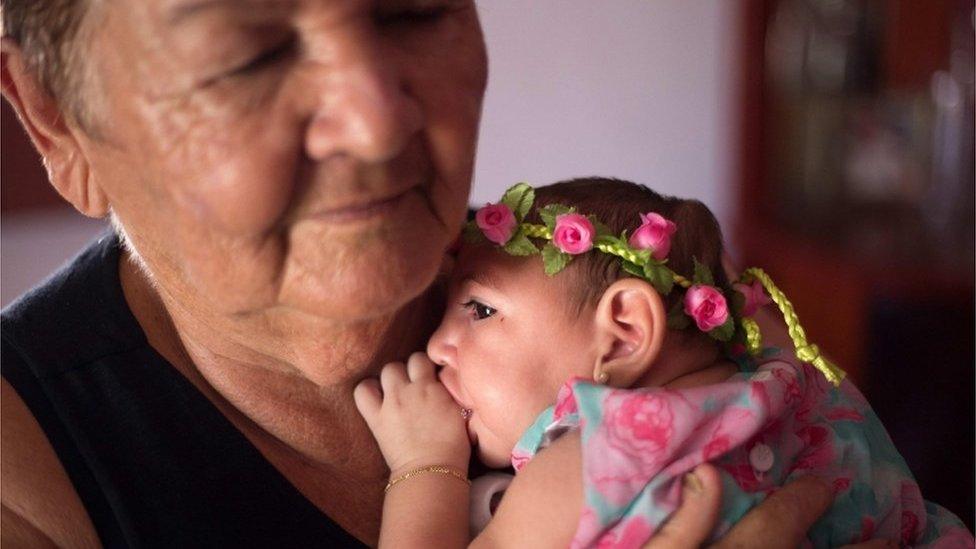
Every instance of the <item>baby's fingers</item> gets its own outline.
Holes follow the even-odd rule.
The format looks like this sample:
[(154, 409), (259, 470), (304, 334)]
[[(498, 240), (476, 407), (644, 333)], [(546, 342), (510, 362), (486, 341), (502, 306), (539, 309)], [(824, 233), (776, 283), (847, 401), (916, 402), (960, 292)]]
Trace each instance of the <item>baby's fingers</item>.
[(360, 413), (369, 425), (372, 429), (374, 420), (380, 410), (383, 399), (378, 380), (374, 378), (367, 378), (362, 381), (355, 387), (353, 395), (356, 406)]
[(383, 393), (387, 395), (391, 394), (402, 386), (407, 384), (408, 380), (405, 367), (402, 363), (394, 362), (384, 366), (380, 374), (380, 382)]
[(434, 365), (425, 352), (415, 352), (409, 358), (407, 365), (407, 373), (410, 381), (415, 382), (425, 380), (433, 381), (435, 376)]

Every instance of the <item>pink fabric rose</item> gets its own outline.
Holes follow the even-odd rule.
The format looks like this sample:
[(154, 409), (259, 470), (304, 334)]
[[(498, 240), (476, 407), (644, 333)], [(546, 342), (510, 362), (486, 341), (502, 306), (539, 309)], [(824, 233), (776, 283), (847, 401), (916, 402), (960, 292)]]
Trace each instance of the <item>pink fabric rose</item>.
[(552, 239), (553, 245), (565, 253), (576, 255), (587, 252), (592, 248), (595, 231), (593, 224), (585, 216), (574, 213), (557, 215)]
[(705, 285), (695, 285), (687, 290), (684, 299), (684, 312), (695, 320), (697, 326), (702, 332), (707, 332), (724, 324), (729, 317), (728, 306), (725, 298), (720, 291), (714, 287)]
[(644, 518), (640, 516), (632, 516), (619, 523), (601, 536), (596, 545), (597, 549), (615, 549), (637, 547), (644, 545), (653, 534), (653, 529), (650, 523)]
[(582, 378), (574, 377), (560, 388), (558, 393), (553, 415), (553, 421), (558, 421), (568, 415), (578, 413), (578, 405), (574, 394), (572, 391), (572, 383)]
[(901, 544), (904, 546), (912, 546), (916, 544), (918, 536), (919, 524), (920, 522), (918, 516), (910, 510), (902, 510), (901, 519)]
[(637, 451), (651, 462), (651, 455), (664, 451), (669, 445), (673, 431), (674, 416), (668, 400), (662, 397), (637, 393), (619, 398), (608, 404), (606, 413), (607, 432), (610, 437), (610, 445), (624, 449), (628, 452)]
[(629, 237), (629, 245), (636, 249), (652, 249), (652, 255), (655, 259), (662, 260), (666, 258), (670, 250), (672, 236), (676, 231), (676, 224), (656, 213), (650, 212), (646, 214), (640, 214), (642, 225)]
[(751, 284), (737, 283), (733, 286), (744, 296), (745, 300), (741, 316), (752, 317), (759, 308), (772, 302), (770, 298), (764, 291), (762, 285), (759, 280), (754, 280)]
[(506, 244), (511, 238), (515, 231), (517, 225), (517, 221), (511, 209), (506, 204), (493, 204), (489, 203), (477, 211), (475, 218), (477, 225), (489, 241), (501, 245)]
[(715, 436), (705, 445), (702, 451), (702, 459), (705, 461), (709, 461), (726, 453), (730, 447), (730, 437), (724, 434)]
[(512, 452), (510, 456), (512, 466), (516, 472), (520, 471), (532, 459), (533, 455), (524, 452), (516, 447)]

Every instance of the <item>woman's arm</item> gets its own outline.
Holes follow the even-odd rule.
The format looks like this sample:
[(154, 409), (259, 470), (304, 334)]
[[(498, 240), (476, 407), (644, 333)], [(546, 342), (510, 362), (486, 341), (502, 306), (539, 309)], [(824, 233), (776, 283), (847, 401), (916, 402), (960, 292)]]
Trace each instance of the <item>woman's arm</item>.
[(569, 547), (577, 526), (582, 506), (583, 498), (580, 437), (578, 432), (571, 432), (562, 436), (546, 449), (540, 452), (522, 469), (509, 486), (494, 516), (485, 529), (472, 543), (471, 547)]
[(4, 379), (0, 384), (0, 420), (3, 426), (0, 450), (0, 545), (15, 547), (99, 547), (99, 540), (93, 525), (70, 480), (43, 431), (26, 405), (10, 384)]
[[(568, 433), (536, 456), (517, 476), (506, 493), (493, 519), (479, 537), (474, 540), (471, 547), (565, 547), (569, 545), (578, 525), (583, 500), (580, 439), (578, 433)], [(806, 477), (790, 483), (771, 495), (750, 512), (712, 547), (722, 548), (755, 547), (792, 549), (802, 544), (809, 529), (829, 507), (833, 499), (831, 488), (824, 482), (813, 477)], [(718, 469), (705, 462), (684, 477), (680, 507), (645, 545), (645, 549), (688, 549), (701, 547), (710, 536), (717, 522), (721, 503), (721, 481)], [(876, 540), (848, 547), (848, 549), (868, 549), (898, 546), (886, 540)]]

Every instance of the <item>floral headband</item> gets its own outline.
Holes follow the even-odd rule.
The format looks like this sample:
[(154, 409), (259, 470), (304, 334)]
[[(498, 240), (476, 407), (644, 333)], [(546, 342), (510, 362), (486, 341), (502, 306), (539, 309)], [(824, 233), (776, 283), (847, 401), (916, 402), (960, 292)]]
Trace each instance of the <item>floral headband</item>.
[[(730, 300), (722, 289), (715, 285), (711, 270), (694, 258), (694, 275), (690, 280), (667, 267), (672, 237), (678, 229), (675, 223), (654, 212), (639, 215), (641, 223), (628, 238), (627, 231), (618, 236), (593, 216), (578, 213), (575, 208), (559, 204), (549, 204), (537, 210), (544, 225), (525, 223), (524, 219), (533, 207), (536, 191), (527, 183), (518, 183), (507, 190), (499, 203), (485, 205), (465, 227), (464, 236), (470, 242), (492, 242), (511, 255), (526, 256), (541, 253), (546, 274), (552, 276), (564, 269), (576, 256), (594, 250), (616, 256), (625, 272), (648, 281), (661, 295), (669, 295), (676, 285), (686, 292), (683, 299), (668, 312), (668, 328), (683, 329), (693, 320), (699, 330), (722, 342), (740, 341), (751, 355), (758, 355), (762, 348), (760, 329), (753, 316), (759, 308), (773, 302), (782, 313), (799, 360), (812, 364), (837, 386), (846, 375), (842, 370), (822, 356), (817, 345), (808, 342), (792, 305), (762, 269), (750, 268), (734, 283), (735, 291)], [(541, 251), (530, 238), (546, 240)]]

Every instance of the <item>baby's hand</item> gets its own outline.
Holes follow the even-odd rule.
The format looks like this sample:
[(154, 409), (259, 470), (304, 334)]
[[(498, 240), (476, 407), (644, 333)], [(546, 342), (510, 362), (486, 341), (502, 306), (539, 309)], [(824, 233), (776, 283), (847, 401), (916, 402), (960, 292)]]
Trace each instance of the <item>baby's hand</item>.
[(464, 419), (460, 408), (436, 377), (434, 365), (425, 353), (417, 352), (410, 356), (406, 366), (402, 363), (388, 363), (381, 371), (379, 382), (372, 378), (364, 380), (355, 388), (354, 397), (356, 405), (375, 437), (393, 475), (421, 467), (436, 465), (450, 466), (466, 473), (471, 450)]

